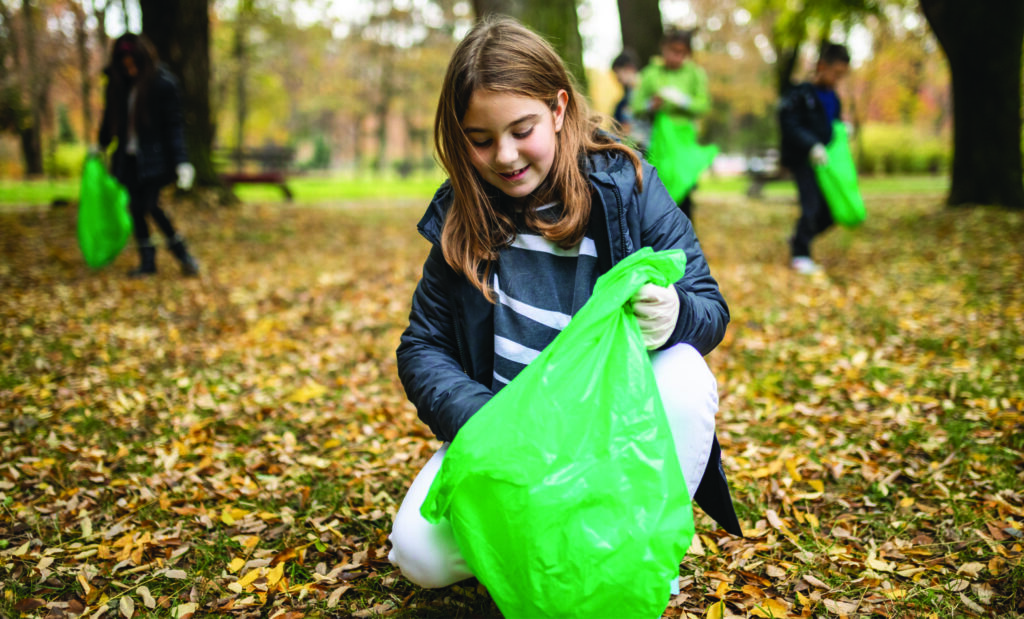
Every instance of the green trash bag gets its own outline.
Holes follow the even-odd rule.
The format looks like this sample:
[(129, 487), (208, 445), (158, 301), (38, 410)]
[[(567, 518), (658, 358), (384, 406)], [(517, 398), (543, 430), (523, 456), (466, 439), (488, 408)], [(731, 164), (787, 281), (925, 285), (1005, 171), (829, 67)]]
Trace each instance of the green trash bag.
[(127, 190), (114, 178), (109, 174), (100, 158), (95, 156), (88, 156), (84, 164), (81, 182), (78, 217), (78, 238), (81, 251), (88, 266), (95, 269), (105, 266), (114, 260), (124, 247), (131, 233), (132, 224), (128, 209), (129, 196)]
[(702, 173), (711, 165), (718, 152), (717, 145), (698, 145), (695, 125), (691, 120), (676, 118), (664, 113), (655, 115), (652, 126), (647, 159), (656, 169), (672, 200), (678, 203), (693, 189)]
[(819, 186), (836, 223), (849, 227), (859, 226), (866, 219), (866, 209), (858, 186), (856, 167), (850, 149), (846, 127), (842, 122), (837, 121), (833, 123), (833, 138), (826, 147), (828, 162), (823, 166), (815, 165), (814, 168)]
[(486, 586), (505, 618), (659, 618), (670, 598), (670, 584), (694, 534), (693, 511), (649, 358), (627, 299), (647, 281), (662, 285), (679, 280), (685, 268), (685, 253), (677, 249), (658, 253), (646, 247), (621, 262), (598, 280), (592, 297), (548, 347), (465, 424), (452, 443), (420, 511), (430, 523), (449, 519), (458, 546), (472, 573)]

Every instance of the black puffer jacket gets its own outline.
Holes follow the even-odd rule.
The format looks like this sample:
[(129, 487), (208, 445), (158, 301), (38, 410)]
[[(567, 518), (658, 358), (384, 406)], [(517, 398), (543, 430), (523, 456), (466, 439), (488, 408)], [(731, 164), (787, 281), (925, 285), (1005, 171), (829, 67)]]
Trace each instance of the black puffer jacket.
[[(817, 95), (813, 84), (806, 82), (792, 87), (780, 102), (778, 111), (781, 134), (780, 160), (782, 164), (788, 167), (807, 162), (809, 150), (817, 143), (826, 145), (832, 140), (832, 126), (825, 109)], [(841, 103), (836, 117), (841, 118)]]
[[(409, 325), (403, 334), (397, 353), (399, 374), (407, 394), (423, 420), (440, 440), (451, 441), (464, 423), (490, 399), (494, 356), (493, 307), (482, 294), (445, 262), (440, 243), (444, 219), (453, 197), (450, 185), (446, 182), (438, 191), (417, 228), (433, 245), (424, 266), (422, 278), (414, 293)], [(730, 313), (709, 268), (689, 220), (684, 216), (669, 196), (653, 167), (643, 164), (643, 190), (638, 190), (633, 163), (621, 155), (597, 154), (590, 158), (587, 172), (594, 198), (588, 234), (596, 243), (601, 273), (641, 247), (649, 246), (656, 250), (683, 249), (687, 257), (685, 276), (674, 286), (681, 299), (678, 323), (665, 348), (684, 341), (706, 355), (722, 341)], [(719, 458), (717, 439), (696, 499), (701, 507), (732, 533), (740, 533)]]
[(105, 148), (117, 137), (118, 145), (111, 162), (111, 172), (122, 184), (153, 183), (162, 185), (175, 181), (177, 164), (188, 162), (178, 84), (173, 74), (161, 67), (155, 73), (147, 99), (148, 112), (136, 128), (138, 142), (137, 161), (137, 178), (128, 179), (125, 163), (128, 138), (127, 100), (119, 100), (111, 81), (108, 80), (106, 105), (99, 135), (100, 146)]

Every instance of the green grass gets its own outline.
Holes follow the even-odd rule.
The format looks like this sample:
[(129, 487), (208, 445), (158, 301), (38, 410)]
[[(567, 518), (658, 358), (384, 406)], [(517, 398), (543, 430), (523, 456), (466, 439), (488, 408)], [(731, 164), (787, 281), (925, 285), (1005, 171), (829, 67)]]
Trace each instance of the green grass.
[[(440, 171), (433, 173), (420, 173), (404, 178), (397, 175), (361, 174), (352, 173), (329, 176), (297, 175), (287, 181), (296, 202), (301, 204), (322, 203), (340, 203), (353, 200), (407, 198), (426, 200), (430, 198), (444, 178)], [(20, 207), (48, 206), (57, 200), (76, 201), (79, 193), (78, 179), (23, 181), (0, 179), (0, 209)], [(947, 190), (949, 181), (947, 176), (865, 176), (860, 181), (862, 192), (865, 196), (892, 194), (928, 194), (941, 195)], [(749, 184), (745, 177), (707, 177), (698, 187), (697, 197), (743, 196)], [(234, 192), (245, 203), (274, 203), (285, 202), (279, 187), (263, 184), (238, 184)], [(763, 191), (766, 199), (789, 199), (795, 197), (796, 191), (792, 181), (769, 183)]]

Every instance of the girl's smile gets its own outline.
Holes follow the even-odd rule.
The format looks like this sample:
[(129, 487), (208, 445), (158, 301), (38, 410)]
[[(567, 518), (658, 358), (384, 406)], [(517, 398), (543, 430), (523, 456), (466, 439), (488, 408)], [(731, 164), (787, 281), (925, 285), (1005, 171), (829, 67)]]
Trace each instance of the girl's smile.
[(543, 183), (552, 168), (557, 146), (557, 133), (561, 130), (568, 99), (566, 91), (559, 91), (555, 108), (551, 109), (540, 99), (482, 90), (473, 93), (461, 124), (464, 133), (469, 140), (473, 165), (484, 181), (494, 186), (510, 197), (521, 198), (529, 195)]

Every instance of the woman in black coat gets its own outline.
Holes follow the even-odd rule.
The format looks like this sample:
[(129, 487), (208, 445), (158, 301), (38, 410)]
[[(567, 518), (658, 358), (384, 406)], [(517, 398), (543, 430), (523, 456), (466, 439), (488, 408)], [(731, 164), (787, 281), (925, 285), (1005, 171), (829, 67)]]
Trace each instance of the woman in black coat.
[(152, 218), (166, 238), (170, 249), (179, 262), (185, 275), (198, 275), (198, 264), (159, 203), (160, 189), (176, 179), (179, 187), (186, 189), (191, 187), (195, 172), (187, 157), (177, 82), (172, 74), (158, 64), (157, 55), (151, 43), (141, 36), (127, 32), (114, 42), (109, 65), (105, 69), (108, 79), (106, 90), (106, 104), (99, 136), (100, 147), (104, 149), (116, 138), (118, 143), (111, 162), (111, 173), (128, 189), (133, 227), (141, 264), (129, 273), (133, 277), (142, 277), (156, 274), (155, 247), (151, 242), (148, 218)]

